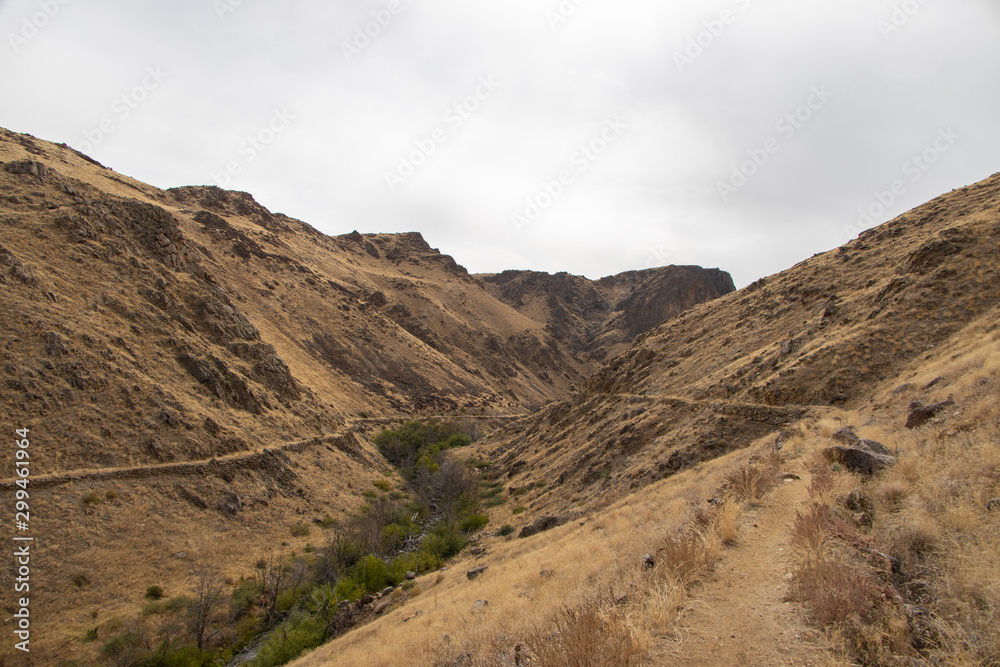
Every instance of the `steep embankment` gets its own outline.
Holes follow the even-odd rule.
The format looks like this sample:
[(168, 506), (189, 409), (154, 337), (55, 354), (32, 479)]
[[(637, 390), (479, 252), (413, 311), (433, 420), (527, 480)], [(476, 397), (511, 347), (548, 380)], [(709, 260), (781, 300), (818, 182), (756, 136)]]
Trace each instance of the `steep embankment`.
[(1000, 303), (1000, 282), (994, 257), (1000, 244), (1000, 174), (980, 183), (946, 194), (864, 234), (839, 249), (815, 256), (790, 269), (686, 312), (641, 337), (635, 345), (588, 381), (583, 392), (553, 404), (479, 445), (483, 459), (496, 461), (528, 510), (524, 521), (538, 513), (562, 511), (575, 504), (607, 503), (621, 494), (742, 446), (807, 414), (811, 406), (851, 406), (867, 399), (874, 387)]

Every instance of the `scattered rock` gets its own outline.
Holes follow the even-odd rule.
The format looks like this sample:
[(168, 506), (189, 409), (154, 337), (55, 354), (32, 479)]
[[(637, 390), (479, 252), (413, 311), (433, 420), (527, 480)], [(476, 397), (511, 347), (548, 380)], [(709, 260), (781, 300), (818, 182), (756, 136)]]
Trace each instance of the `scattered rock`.
[(801, 478), (800, 476), (794, 473), (790, 472), (783, 472), (778, 475), (778, 479), (785, 481), (791, 481), (800, 480)]
[(956, 404), (952, 399), (943, 402), (927, 406), (917, 401), (910, 403), (910, 414), (905, 425), (909, 429), (917, 428), (923, 425), (934, 417), (946, 408)]
[(939, 376), (931, 381), (923, 387), (924, 391), (930, 389), (942, 383), (947, 381), (947, 377)]
[(540, 571), (539, 575), (542, 579), (546, 579), (550, 578), (555, 575), (554, 571), (550, 569), (544, 569)]
[(172, 555), (174, 556), (172, 557), (183, 560), (188, 558), (188, 554), (189, 553), (181, 551), (183, 552), (178, 552)]
[(1000, 497), (991, 500), (986, 503), (986, 507), (987, 511), (1000, 510)]
[(375, 601), (375, 597), (370, 594), (364, 594), (358, 602), (361, 607), (369, 605)]
[(653, 569), (655, 566), (655, 561), (651, 554), (647, 553), (643, 556), (643, 562), (647, 570), (648, 569)]
[(478, 600), (473, 604), (472, 609), (474, 611), (480, 611), (484, 609), (489, 606), (489, 602), (486, 600)]
[(338, 607), (339, 609), (344, 610), (348, 608), (352, 605), (351, 601), (347, 600), (346, 600), (339, 602)]
[(181, 484), (177, 484), (176, 489), (181, 498), (202, 509), (208, 509), (208, 503), (199, 496), (188, 489), (188, 488)]
[(388, 586), (381, 591), (381, 595), (384, 597), (391, 595), (395, 589), (394, 588), (393, 586)]
[(852, 472), (868, 475), (873, 475), (896, 463), (895, 457), (874, 452), (862, 444), (857, 447), (836, 446), (828, 448), (823, 451), (824, 457), (832, 463), (839, 463)]
[(380, 615), (389, 607), (393, 604), (393, 601), (388, 599), (384, 599), (373, 607), (372, 610), (376, 615)]
[(471, 570), (467, 571), (466, 575), (469, 581), (474, 580), (484, 573), (488, 568), (484, 566), (482, 567), (478, 567)]
[(484, 547), (474, 547), (469, 550), (469, 553), (473, 556), (479, 557), (485, 555), (488, 550)]
[(406, 580), (411, 581), (415, 580), (417, 575), (416, 574), (416, 573), (411, 571), (407, 571), (404, 576)]
[(520, 538), (525, 538), (552, 529), (565, 523), (565, 519), (561, 517), (550, 516), (546, 516), (540, 518), (533, 523), (522, 528), (518, 536)]

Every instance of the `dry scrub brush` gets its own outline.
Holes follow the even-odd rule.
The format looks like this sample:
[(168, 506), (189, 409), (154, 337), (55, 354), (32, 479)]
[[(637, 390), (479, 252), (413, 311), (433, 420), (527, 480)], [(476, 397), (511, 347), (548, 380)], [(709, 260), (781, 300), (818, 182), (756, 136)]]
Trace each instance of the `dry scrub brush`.
[[(798, 513), (791, 535), (799, 562), (793, 580), (793, 595), (805, 604), (813, 622), (839, 635), (853, 657), (865, 664), (896, 664), (899, 660), (919, 656), (936, 664), (977, 665), (1000, 664), (1000, 517), (1000, 507), (991, 512), (987, 503), (1000, 495), (1000, 409), (973, 405), (975, 415), (987, 413), (993, 418), (968, 430), (906, 432), (889, 422), (881, 424), (881, 433), (890, 436), (900, 451), (900, 462), (877, 477), (866, 478), (831, 469), (822, 462), (813, 471), (810, 508)], [(859, 520), (859, 502), (870, 523)]]

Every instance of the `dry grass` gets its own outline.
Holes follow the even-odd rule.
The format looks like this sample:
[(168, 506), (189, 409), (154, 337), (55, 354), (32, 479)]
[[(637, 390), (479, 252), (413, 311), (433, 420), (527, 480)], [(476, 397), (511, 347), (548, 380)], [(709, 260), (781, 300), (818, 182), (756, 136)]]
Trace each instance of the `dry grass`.
[(743, 517), (743, 511), (740, 505), (734, 502), (725, 502), (719, 507), (714, 520), (715, 531), (721, 541), (725, 545), (732, 545), (737, 542)]
[(632, 627), (627, 623), (625, 613), (617, 607), (612, 596), (605, 595), (593, 597), (572, 608), (565, 607), (557, 614), (552, 626), (537, 629), (530, 633), (524, 642), (539, 667), (588, 667), (592, 665), (618, 665), (625, 667), (639, 664), (643, 655), (643, 647)]
[[(838, 471), (818, 462), (810, 488), (811, 508), (797, 516), (792, 535), (799, 564), (793, 583), (794, 594), (805, 603), (815, 624), (822, 625), (850, 659), (873, 665), (899, 664), (917, 656), (928, 664), (969, 665), (1000, 665), (1000, 531), (996, 510), (989, 512), (986, 503), (1000, 495), (1000, 409), (995, 401), (1000, 355), (996, 331), (987, 334), (978, 323), (920, 362), (917, 371), (904, 377), (913, 388), (902, 394), (892, 391), (902, 383), (897, 379), (886, 382), (882, 402), (845, 420), (828, 420), (815, 426), (821, 437), (849, 422), (858, 425), (861, 436), (877, 440), (898, 451), (899, 463), (870, 480)], [(903, 428), (909, 400), (940, 401), (951, 396), (957, 409), (916, 432)], [(872, 526), (854, 525), (856, 511), (847, 509), (845, 501), (852, 491), (869, 501)], [(893, 558), (893, 568), (883, 554)]]
[(759, 502), (777, 483), (777, 475), (781, 460), (778, 455), (773, 453), (732, 471), (726, 478), (729, 494), (739, 501), (754, 504)]

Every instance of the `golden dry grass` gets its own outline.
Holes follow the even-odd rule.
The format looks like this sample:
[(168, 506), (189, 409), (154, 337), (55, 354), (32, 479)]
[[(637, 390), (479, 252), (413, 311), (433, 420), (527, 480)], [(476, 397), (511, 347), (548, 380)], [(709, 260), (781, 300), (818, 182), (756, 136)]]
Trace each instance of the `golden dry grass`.
[[(919, 656), (938, 665), (1000, 665), (1000, 530), (997, 511), (988, 509), (989, 500), (1000, 496), (1000, 409), (995, 400), (996, 372), (1000, 365), (1000, 350), (992, 316), (972, 325), (904, 376), (911, 386), (932, 388), (899, 391), (900, 380), (887, 381), (879, 399), (846, 419), (860, 426), (861, 436), (879, 440), (898, 452), (899, 462), (876, 478), (866, 479), (830, 469), (824, 462), (817, 461), (810, 493), (813, 507), (799, 515), (792, 531), (799, 564), (795, 590), (819, 625), (825, 626), (847, 655), (868, 664), (896, 664), (899, 659)], [(915, 431), (904, 428), (907, 402), (916, 396), (927, 403), (953, 397), (957, 409)], [(844, 502), (852, 492), (870, 504), (872, 526), (856, 525)], [(829, 435), (842, 421), (830, 420), (815, 425), (821, 436)], [(881, 553), (897, 560), (892, 569)]]

